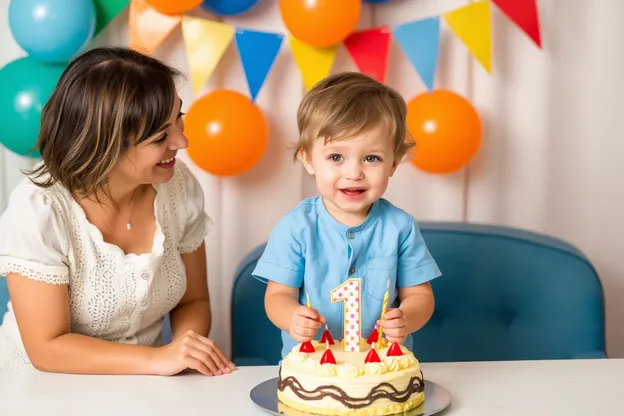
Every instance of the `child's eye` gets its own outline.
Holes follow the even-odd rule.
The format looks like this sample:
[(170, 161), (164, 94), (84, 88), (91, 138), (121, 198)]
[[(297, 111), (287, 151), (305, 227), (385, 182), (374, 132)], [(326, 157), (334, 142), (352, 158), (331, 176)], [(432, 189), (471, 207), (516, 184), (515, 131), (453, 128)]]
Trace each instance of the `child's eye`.
[(365, 157), (365, 161), (370, 163), (377, 162), (381, 162), (382, 160), (379, 156), (371, 155)]
[(333, 162), (338, 162), (342, 161), (342, 155), (337, 154), (333, 154), (329, 156), (328, 159), (329, 160)]

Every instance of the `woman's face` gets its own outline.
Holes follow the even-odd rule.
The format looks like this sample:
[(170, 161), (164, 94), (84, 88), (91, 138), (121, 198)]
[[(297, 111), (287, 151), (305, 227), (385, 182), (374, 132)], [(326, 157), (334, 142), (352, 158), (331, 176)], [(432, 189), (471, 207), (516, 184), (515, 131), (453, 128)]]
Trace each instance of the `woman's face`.
[(181, 109), (182, 103), (180, 98), (176, 95), (171, 114), (167, 122), (168, 127), (163, 131), (130, 148), (127, 155), (121, 160), (115, 168), (113, 174), (119, 176), (122, 180), (137, 184), (150, 184), (167, 182), (172, 178), (176, 161), (177, 150), (185, 149), (188, 145), (188, 141), (184, 134), (184, 124)]

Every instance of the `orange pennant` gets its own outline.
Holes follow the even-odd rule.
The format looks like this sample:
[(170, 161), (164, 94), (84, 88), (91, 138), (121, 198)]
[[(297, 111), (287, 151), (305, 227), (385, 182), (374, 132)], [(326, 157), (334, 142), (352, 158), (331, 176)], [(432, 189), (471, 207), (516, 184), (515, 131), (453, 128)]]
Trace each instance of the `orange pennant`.
[(135, 50), (143, 52), (152, 53), (181, 22), (182, 16), (167, 15), (163, 14), (148, 6), (139, 0), (133, 0), (130, 5), (129, 14), (129, 47)]

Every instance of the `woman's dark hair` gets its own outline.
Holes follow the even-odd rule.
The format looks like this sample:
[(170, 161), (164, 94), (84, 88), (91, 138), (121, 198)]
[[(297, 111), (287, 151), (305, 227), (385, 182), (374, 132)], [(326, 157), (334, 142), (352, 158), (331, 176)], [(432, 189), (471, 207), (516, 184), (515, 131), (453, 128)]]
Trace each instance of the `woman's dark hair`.
[(131, 49), (119, 47), (104, 47), (88, 51), (75, 58), (67, 67), (42, 112), (37, 146), (44, 162), (32, 171), (28, 172), (33, 182), (42, 187), (48, 187), (59, 182), (72, 193), (84, 196), (90, 196), (105, 188), (109, 173), (130, 148), (165, 129), (172, 110), (176, 94), (175, 81), (182, 73), (158, 60)]

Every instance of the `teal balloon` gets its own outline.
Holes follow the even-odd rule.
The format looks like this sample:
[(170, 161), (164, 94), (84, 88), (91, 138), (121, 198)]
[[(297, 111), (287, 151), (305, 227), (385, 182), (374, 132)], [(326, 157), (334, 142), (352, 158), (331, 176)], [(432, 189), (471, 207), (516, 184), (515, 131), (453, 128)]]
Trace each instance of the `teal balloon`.
[(42, 110), (67, 65), (45, 64), (29, 57), (13, 60), (0, 70), (0, 143), (11, 151), (17, 154), (34, 158), (40, 158), (39, 152), (30, 150), (36, 145), (40, 127), (40, 119)]

